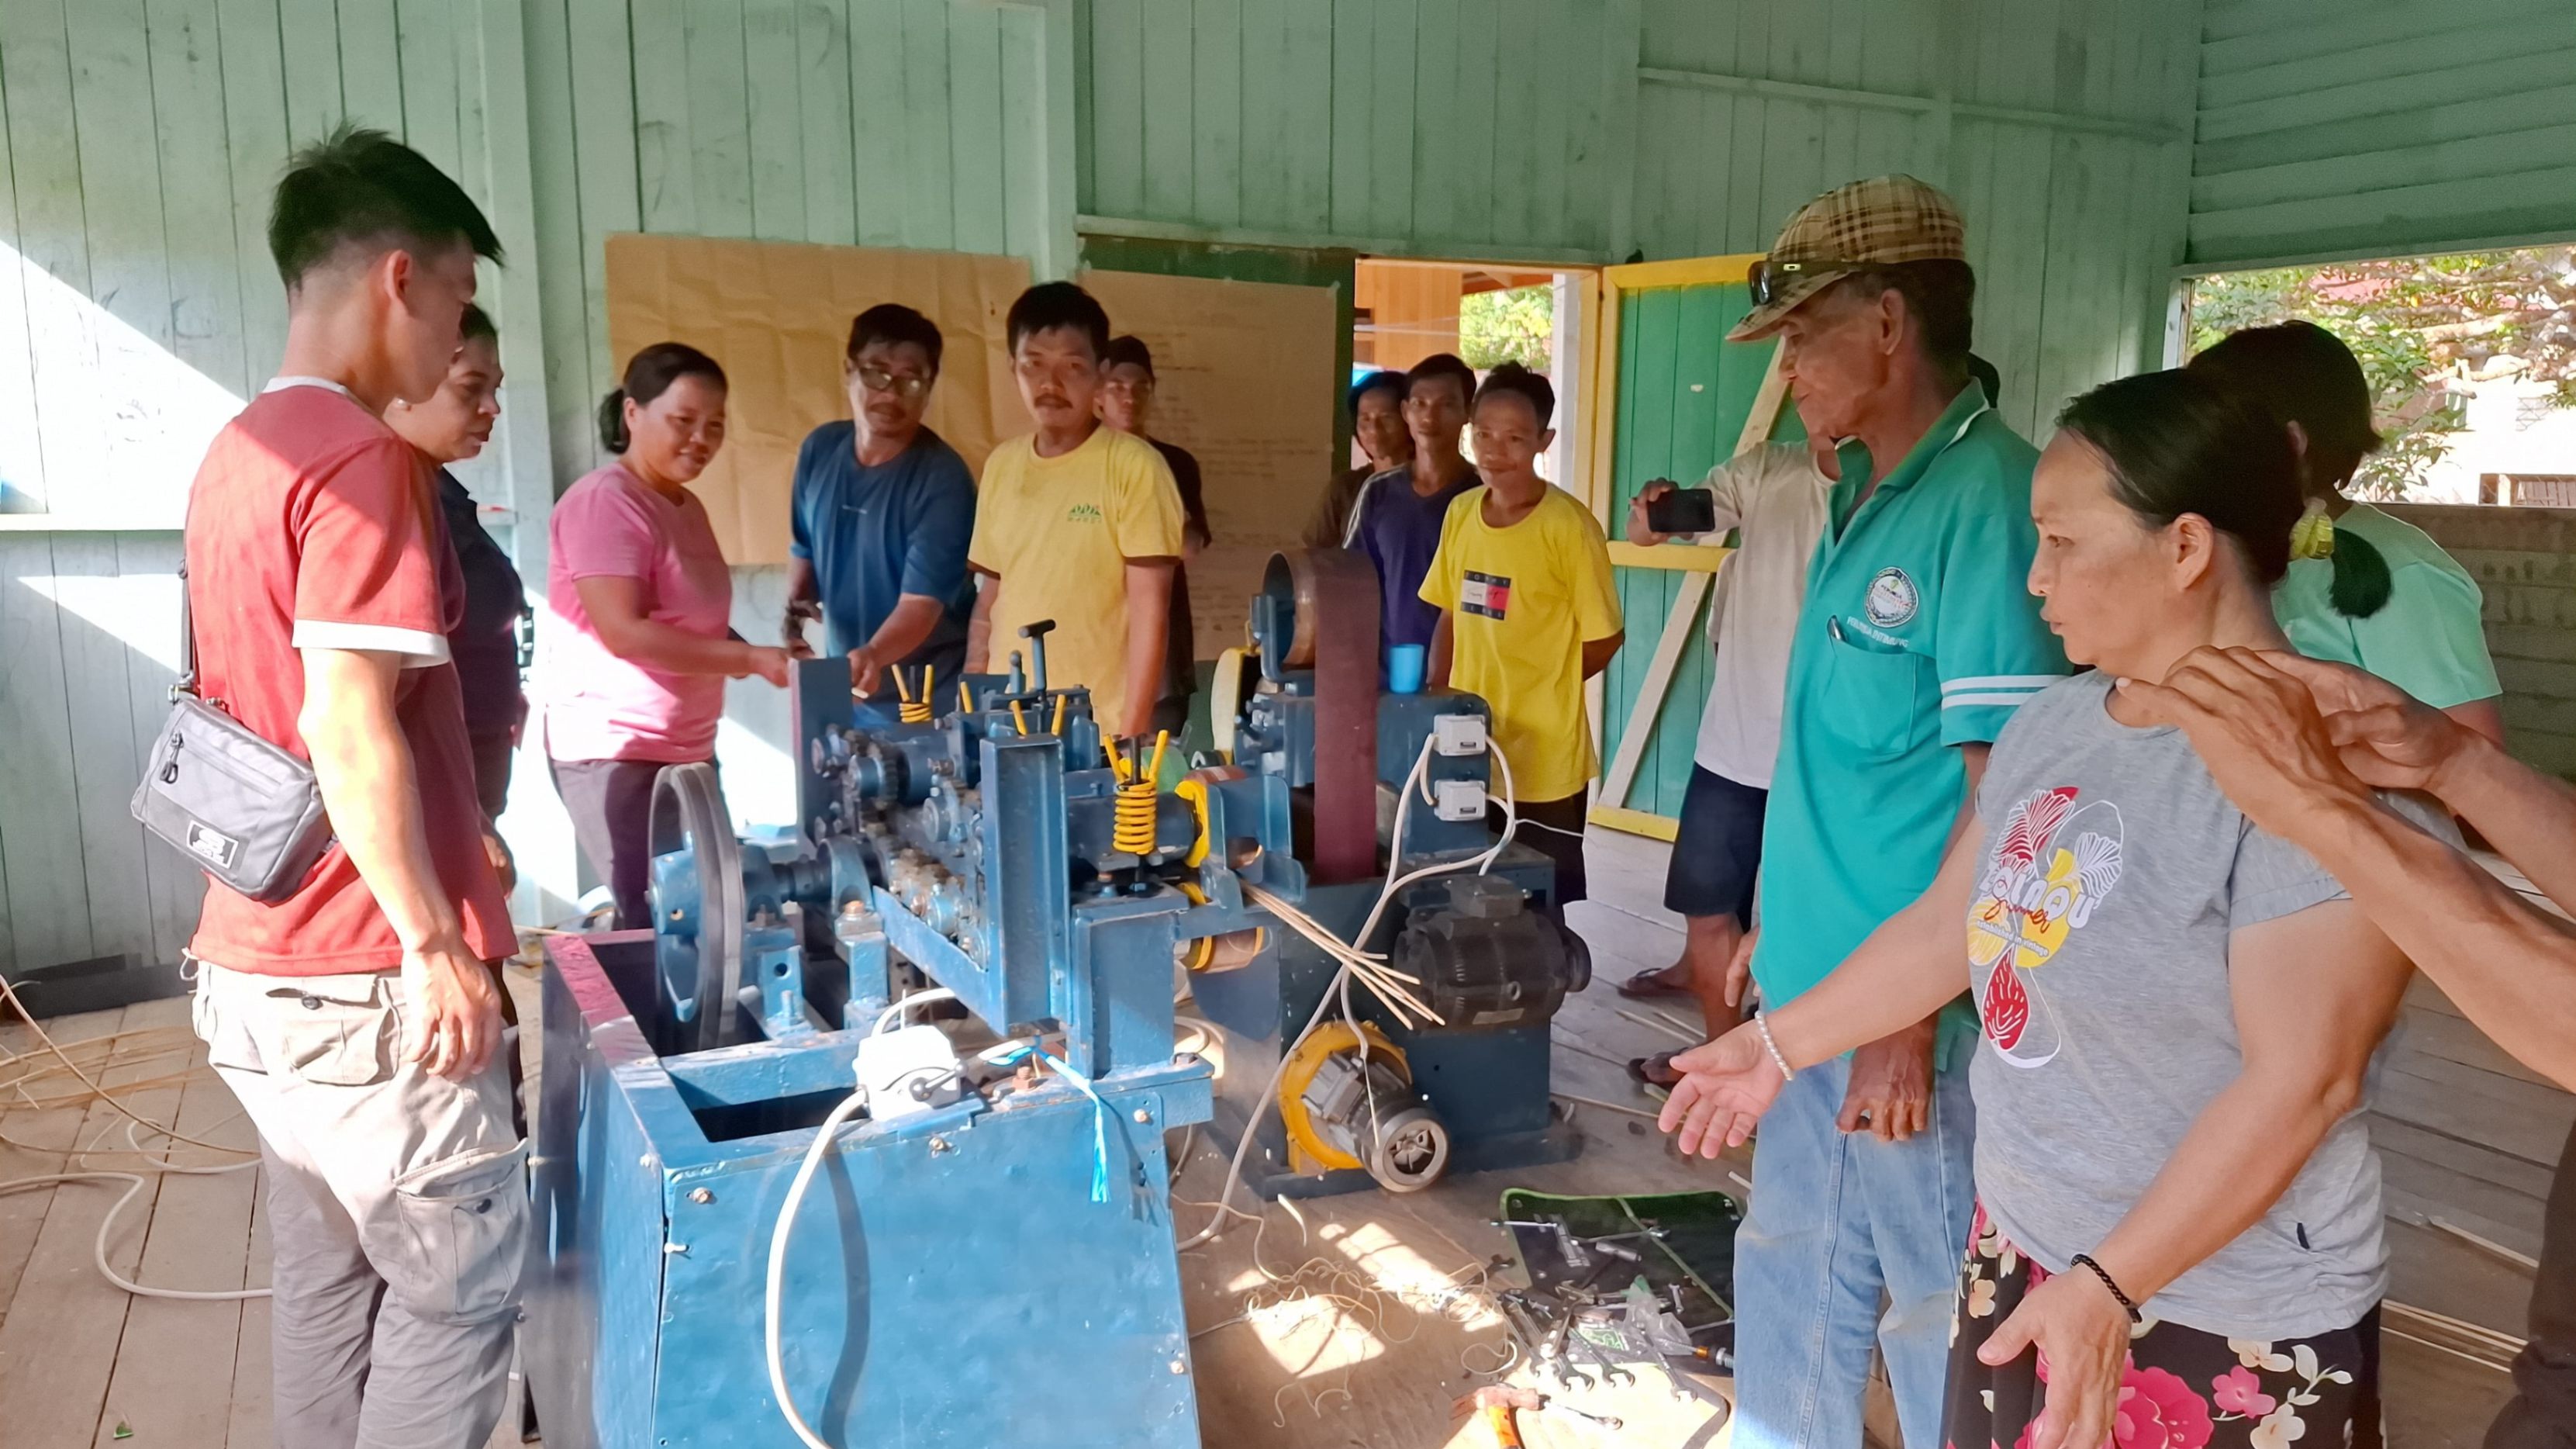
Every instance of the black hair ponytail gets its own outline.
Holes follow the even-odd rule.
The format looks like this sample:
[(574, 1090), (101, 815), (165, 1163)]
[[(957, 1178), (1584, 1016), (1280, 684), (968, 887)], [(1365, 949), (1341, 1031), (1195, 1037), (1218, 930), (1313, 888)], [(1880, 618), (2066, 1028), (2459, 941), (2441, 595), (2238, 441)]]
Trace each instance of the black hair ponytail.
[(2313, 499), (2293, 532), (2293, 558), (2329, 560), (2332, 574), (2327, 598), (2336, 612), (2350, 618), (2365, 619), (2374, 616), (2388, 604), (2393, 591), (2393, 578), (2384, 554), (2373, 544), (2356, 534), (2336, 528), (2321, 499)]
[(686, 344), (666, 341), (643, 348), (627, 364), (622, 385), (608, 393), (600, 405), (597, 421), (601, 445), (612, 454), (624, 454), (631, 440), (624, 416), (624, 404), (631, 399), (640, 407), (649, 406), (680, 378), (694, 376), (706, 379), (720, 390), (728, 385), (722, 367), (709, 355)]
[(628, 395), (623, 386), (610, 390), (602, 400), (597, 416), (598, 433), (602, 447), (609, 453), (623, 455), (631, 441), (624, 417), (624, 406)]

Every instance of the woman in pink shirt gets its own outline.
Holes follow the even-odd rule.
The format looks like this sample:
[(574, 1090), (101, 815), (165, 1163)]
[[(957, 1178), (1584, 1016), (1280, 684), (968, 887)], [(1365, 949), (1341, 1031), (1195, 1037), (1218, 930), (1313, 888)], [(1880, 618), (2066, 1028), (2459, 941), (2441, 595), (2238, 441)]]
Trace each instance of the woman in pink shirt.
[(655, 779), (667, 765), (713, 760), (726, 679), (756, 675), (784, 687), (790, 664), (784, 649), (749, 644), (730, 633), (731, 579), (702, 503), (687, 490), (720, 448), (725, 428), (726, 378), (715, 360), (684, 344), (665, 342), (642, 349), (627, 365), (623, 385), (604, 399), (599, 419), (602, 444), (619, 459), (579, 479), (556, 503), (550, 523), (549, 604), (562, 626), (547, 632), (547, 659), (539, 674), (551, 771), (585, 856), (610, 885), (621, 930), (648, 925), (649, 811)]

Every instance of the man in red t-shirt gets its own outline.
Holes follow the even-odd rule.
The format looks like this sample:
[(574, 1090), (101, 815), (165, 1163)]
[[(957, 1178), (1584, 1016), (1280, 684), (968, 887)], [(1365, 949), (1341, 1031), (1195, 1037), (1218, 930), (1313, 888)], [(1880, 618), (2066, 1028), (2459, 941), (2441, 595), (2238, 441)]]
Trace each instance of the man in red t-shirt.
[(195, 1020), (213, 1063), (259, 1130), (273, 1248), (274, 1424), (280, 1446), (477, 1449), (502, 1408), (527, 1220), (522, 1141), (512, 1125), (497, 982), (485, 964), (515, 949), (505, 899), (485, 852), (470, 748), (447, 637), (463, 604), (463, 588), (424, 460), (379, 418), (390, 402), (426, 400), (444, 381), (481, 256), (498, 260), (499, 243), (471, 199), (427, 161), (381, 132), (345, 128), (293, 158), (276, 194), (268, 238), (289, 295), (289, 332), (278, 376), (215, 438), (192, 486), (185, 542), (202, 692), (255, 732), (311, 761), (337, 840), (293, 897), (264, 906), (211, 881), (190, 952), (199, 975)]

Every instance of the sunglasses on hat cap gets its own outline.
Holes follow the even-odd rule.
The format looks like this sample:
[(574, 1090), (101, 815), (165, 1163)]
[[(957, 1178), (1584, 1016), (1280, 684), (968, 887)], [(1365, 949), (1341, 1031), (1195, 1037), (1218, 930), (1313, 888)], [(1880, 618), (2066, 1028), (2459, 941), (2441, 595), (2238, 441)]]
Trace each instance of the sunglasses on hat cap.
[(1757, 308), (1770, 305), (1799, 282), (1863, 270), (1874, 264), (1839, 260), (1794, 260), (1766, 258), (1751, 263), (1746, 280), (1751, 302)]

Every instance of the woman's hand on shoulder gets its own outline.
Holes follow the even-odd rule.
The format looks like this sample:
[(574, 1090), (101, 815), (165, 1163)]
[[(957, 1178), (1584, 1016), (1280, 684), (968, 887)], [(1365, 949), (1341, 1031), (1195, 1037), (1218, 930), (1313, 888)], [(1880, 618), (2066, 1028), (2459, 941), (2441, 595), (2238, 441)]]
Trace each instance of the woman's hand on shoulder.
[(2338, 808), (2369, 794), (2344, 761), (2310, 687), (2266, 656), (2251, 650), (2202, 647), (2183, 657), (2161, 682), (2122, 678), (2115, 688), (2151, 722), (2180, 727), (2214, 780), (2243, 813), (2267, 830), (2295, 842), (2333, 827)]
[(1701, 1046), (1673, 1055), (1670, 1066), (1681, 1075), (1659, 1117), (1662, 1131), (1677, 1134), (1677, 1147), (1684, 1156), (1697, 1154), (1711, 1159), (1749, 1139), (1760, 1116), (1769, 1109), (1785, 1080), (1761, 1043), (1756, 1027), (1747, 1023)]
[(2396, 685), (2351, 666), (2281, 653), (2264, 653), (2260, 659), (2307, 686), (2345, 766), (2364, 783), (2380, 789), (2440, 792), (2444, 773), (2479, 741), (2476, 733), (2449, 714), (2417, 700)]

